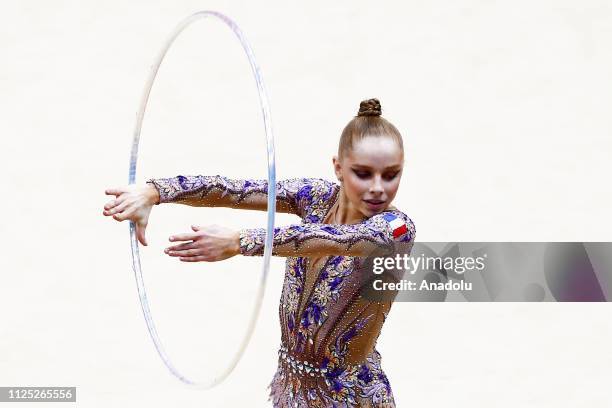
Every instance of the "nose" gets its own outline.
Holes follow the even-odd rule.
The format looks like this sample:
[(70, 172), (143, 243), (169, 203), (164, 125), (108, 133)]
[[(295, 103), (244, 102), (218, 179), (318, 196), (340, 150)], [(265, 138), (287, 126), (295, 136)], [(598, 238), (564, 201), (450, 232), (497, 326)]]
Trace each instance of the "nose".
[(382, 181), (380, 176), (375, 176), (369, 190), (370, 193), (374, 195), (380, 195), (385, 192), (382, 185)]

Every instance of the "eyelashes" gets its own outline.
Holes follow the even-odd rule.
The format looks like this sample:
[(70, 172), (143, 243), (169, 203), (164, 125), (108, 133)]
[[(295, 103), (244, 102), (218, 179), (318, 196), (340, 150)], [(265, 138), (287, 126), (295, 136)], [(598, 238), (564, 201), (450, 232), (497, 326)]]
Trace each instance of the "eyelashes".
[[(358, 178), (362, 179), (366, 179), (371, 178), (372, 174), (368, 171), (358, 170), (353, 170), (353, 172)], [(390, 181), (394, 179), (398, 176), (400, 172), (398, 170), (397, 172), (389, 173), (383, 175), (383, 179)]]

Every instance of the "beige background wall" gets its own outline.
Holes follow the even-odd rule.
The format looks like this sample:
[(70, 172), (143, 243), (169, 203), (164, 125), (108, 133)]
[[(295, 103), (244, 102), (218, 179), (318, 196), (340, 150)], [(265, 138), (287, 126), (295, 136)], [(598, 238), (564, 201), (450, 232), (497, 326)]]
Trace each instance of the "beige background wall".
[[(2, 189), (0, 316), (0, 386), (78, 386), (78, 406), (267, 407), (265, 388), (272, 378), (280, 335), (277, 312), (283, 273), (283, 259), (273, 261), (261, 318), (245, 357), (225, 384), (207, 393), (185, 389), (162, 366), (149, 339), (137, 299), (128, 246), (128, 226), (103, 217), (104, 189), (126, 183), (129, 151), (138, 101), (148, 70), (165, 37), (184, 16), (201, 9), (216, 9), (235, 19), (247, 36), (259, 61), (269, 93), (276, 136), (278, 177), (311, 176), (333, 178), (331, 163), (341, 129), (356, 112), (360, 99), (379, 97), (384, 113), (404, 134), (407, 166), (396, 204), (414, 219), (420, 241), (610, 241), (610, 175), (612, 84), (612, 7), (607, 1), (395, 1), (285, 2), (209, 1), (26, 1), (0, 5), (0, 158)], [(444, 304), (395, 304), (378, 343), (399, 406), (605, 407), (610, 399), (604, 390), (612, 362), (609, 306), (593, 304)], [(181, 36), (160, 72), (143, 131), (139, 180), (183, 174), (222, 174), (234, 177), (265, 178), (264, 138), (254, 85), (243, 53), (229, 31), (216, 21), (200, 21)], [(162, 205), (154, 210), (148, 234), (151, 245), (141, 252), (151, 301), (161, 338), (181, 369), (194, 378), (207, 377), (228, 358), (245, 321), (260, 271), (260, 260), (236, 258), (224, 263), (186, 265), (161, 254), (169, 234), (188, 230), (190, 224), (220, 223), (231, 227), (264, 226), (265, 214)], [(298, 221), (287, 215), (278, 217), (279, 225)]]

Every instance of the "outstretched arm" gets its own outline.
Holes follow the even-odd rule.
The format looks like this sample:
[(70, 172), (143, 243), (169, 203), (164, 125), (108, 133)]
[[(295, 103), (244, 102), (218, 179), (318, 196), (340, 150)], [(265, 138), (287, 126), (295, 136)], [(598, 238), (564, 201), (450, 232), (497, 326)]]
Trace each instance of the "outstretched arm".
[[(147, 183), (154, 186), (159, 191), (159, 203), (178, 203), (193, 206), (224, 207), (257, 210), (267, 210), (268, 181), (264, 180), (242, 180), (232, 179), (218, 175), (212, 176), (199, 175), (195, 176), (186, 176), (180, 175), (172, 178), (149, 179)], [(301, 201), (300, 190), (308, 184), (309, 180), (302, 177), (276, 182), (276, 206), (278, 212), (291, 213), (301, 215), (303, 205)]]
[[(274, 233), (272, 254), (278, 256), (292, 256), (307, 257), (333, 255), (354, 256), (367, 256), (378, 250), (392, 247), (394, 242), (408, 242), (414, 240), (415, 232), (414, 225), (410, 219), (397, 213), (380, 213), (358, 224), (339, 225), (333, 224), (302, 224), (276, 228)], [(266, 231), (261, 228), (240, 230), (240, 254), (250, 256), (263, 255)]]
[[(400, 212), (378, 214), (359, 224), (342, 225), (330, 224), (302, 224), (276, 228), (274, 232), (272, 254), (278, 256), (316, 257), (330, 255), (353, 256), (368, 256), (379, 250), (387, 251), (394, 248), (395, 243), (407, 243), (414, 240), (415, 232), (414, 223)], [(165, 253), (186, 262), (213, 261), (220, 261), (239, 254), (250, 256), (264, 255), (266, 229), (259, 228), (236, 231), (215, 225), (210, 226), (192, 226), (193, 232), (183, 233), (170, 237), (171, 242), (183, 241), (183, 243), (166, 248)]]

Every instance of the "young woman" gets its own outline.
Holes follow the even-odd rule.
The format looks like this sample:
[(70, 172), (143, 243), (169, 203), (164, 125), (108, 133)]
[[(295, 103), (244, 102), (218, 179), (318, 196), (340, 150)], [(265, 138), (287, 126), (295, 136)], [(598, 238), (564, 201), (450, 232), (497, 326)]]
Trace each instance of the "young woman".
[[(302, 219), (302, 223), (274, 229), (273, 255), (287, 257), (285, 278), (279, 309), (282, 336), (277, 371), (270, 385), (273, 407), (395, 407), (391, 386), (381, 367), (381, 358), (375, 346), (392, 301), (373, 301), (360, 295), (361, 279), (357, 270), (368, 255), (399, 243), (411, 243), (415, 236), (414, 224), (408, 216), (391, 205), (399, 187), (404, 161), (402, 138), (398, 130), (382, 116), (378, 99), (362, 101), (357, 116), (351, 120), (342, 132), (337, 156), (333, 158), (334, 170), (340, 184), (313, 178), (291, 179), (277, 183), (277, 211), (295, 214)], [(219, 176), (179, 176), (174, 178), (151, 179), (143, 186), (133, 185), (106, 190), (107, 194), (117, 196), (104, 206), (104, 214), (119, 221), (130, 220), (136, 222), (139, 241), (146, 246), (145, 230), (153, 204), (178, 203), (194, 206), (218, 206), (246, 209), (266, 210), (267, 182), (262, 180), (234, 180)], [(193, 227), (193, 231), (172, 236), (169, 240), (181, 242), (166, 249), (165, 253), (186, 262), (223, 260), (236, 255), (254, 256), (263, 255), (265, 230), (260, 228), (236, 231), (219, 226)]]

